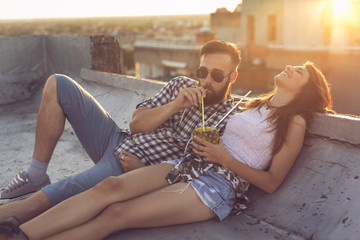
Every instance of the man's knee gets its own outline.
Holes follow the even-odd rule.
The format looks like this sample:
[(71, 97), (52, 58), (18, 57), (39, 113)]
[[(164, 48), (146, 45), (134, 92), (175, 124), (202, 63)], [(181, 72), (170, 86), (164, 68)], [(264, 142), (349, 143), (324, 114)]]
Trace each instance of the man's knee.
[(43, 91), (43, 96), (44, 96), (48, 97), (46, 96), (53, 97), (57, 95), (53, 93), (56, 93), (56, 75), (54, 74), (50, 76), (49, 77), (46, 82)]

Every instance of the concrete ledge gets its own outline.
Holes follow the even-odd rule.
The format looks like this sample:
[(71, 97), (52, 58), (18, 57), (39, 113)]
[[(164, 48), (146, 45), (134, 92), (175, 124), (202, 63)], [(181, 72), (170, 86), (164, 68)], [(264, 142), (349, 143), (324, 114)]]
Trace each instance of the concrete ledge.
[(88, 69), (82, 68), (80, 74), (80, 78), (94, 83), (101, 84), (112, 87), (116, 87), (125, 90), (131, 91), (143, 96), (148, 96), (146, 97), (152, 96), (158, 92), (166, 83), (161, 81), (157, 81), (148, 79), (140, 79), (135, 77), (117, 74), (100, 72)]
[(316, 118), (311, 127), (310, 132), (313, 134), (325, 137), (332, 139), (341, 141), (360, 146), (360, 117), (357, 118), (344, 115), (337, 115), (339, 114), (329, 115), (322, 114), (318, 113)]

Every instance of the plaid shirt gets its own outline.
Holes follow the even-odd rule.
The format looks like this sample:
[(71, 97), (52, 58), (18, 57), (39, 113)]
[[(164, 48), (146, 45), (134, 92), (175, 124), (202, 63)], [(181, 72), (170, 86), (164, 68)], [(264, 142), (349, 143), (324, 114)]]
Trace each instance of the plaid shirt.
[[(151, 132), (147, 133), (139, 133), (129, 134), (128, 138), (117, 146), (114, 151), (117, 156), (123, 150), (127, 151), (135, 155), (146, 165), (156, 164), (165, 161), (180, 158), (191, 151), (191, 146), (187, 149), (187, 145), (192, 136), (192, 132), (194, 128), (202, 126), (202, 109), (201, 105), (182, 110), (172, 116), (160, 126)], [(137, 107), (143, 107), (154, 108), (168, 103), (172, 101), (177, 97), (180, 90), (184, 88), (194, 87), (198, 87), (198, 82), (192, 79), (185, 77), (176, 77), (166, 85), (153, 97), (137, 105)], [(226, 101), (210, 106), (205, 107), (204, 111), (205, 115), (206, 126), (215, 126), (233, 106), (233, 99), (229, 96)], [(223, 122), (216, 127), (222, 136), (226, 122), (236, 111), (233, 111)]]

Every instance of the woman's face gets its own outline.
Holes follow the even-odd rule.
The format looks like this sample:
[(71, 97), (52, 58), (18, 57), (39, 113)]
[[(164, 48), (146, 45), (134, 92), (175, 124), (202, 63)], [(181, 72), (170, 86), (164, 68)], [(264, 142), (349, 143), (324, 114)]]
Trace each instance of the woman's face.
[(274, 77), (275, 83), (278, 88), (281, 89), (297, 94), (300, 90), (303, 85), (306, 84), (309, 78), (309, 74), (305, 66), (294, 66), (288, 65), (282, 72)]

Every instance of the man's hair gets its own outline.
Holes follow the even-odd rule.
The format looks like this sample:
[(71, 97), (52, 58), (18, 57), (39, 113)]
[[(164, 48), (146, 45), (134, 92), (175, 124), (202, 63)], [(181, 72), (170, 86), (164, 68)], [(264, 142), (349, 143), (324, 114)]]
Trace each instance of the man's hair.
[(241, 59), (240, 55), (240, 51), (235, 44), (228, 42), (217, 40), (212, 40), (208, 42), (201, 48), (200, 55), (200, 57), (204, 55), (216, 53), (221, 53), (230, 55), (232, 63), (233, 63), (236, 68), (240, 65)]

